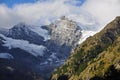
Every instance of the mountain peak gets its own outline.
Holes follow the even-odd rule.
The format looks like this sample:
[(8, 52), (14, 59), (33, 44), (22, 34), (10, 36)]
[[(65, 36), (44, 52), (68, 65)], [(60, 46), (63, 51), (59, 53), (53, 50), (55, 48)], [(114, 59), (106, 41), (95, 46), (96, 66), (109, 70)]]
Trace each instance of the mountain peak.
[(12, 28), (26, 28), (30, 25), (25, 24), (27, 23), (21, 22), (19, 23)]
[(62, 16), (58, 19), (63, 20), (64, 20), (73, 21), (71, 20), (65, 16)]
[(71, 20), (70, 20), (64, 16), (63, 16), (58, 20), (57, 20), (49, 26), (51, 29), (51, 39), (57, 42), (57, 43), (63, 45), (61, 44), (65, 44), (69, 45), (74, 44), (74, 42), (80, 41), (79, 40), (81, 36), (81, 29), (77, 24), (77, 23)]
[(61, 16), (60, 19), (63, 20), (67, 19), (66, 16)]
[(66, 28), (70, 28), (69, 29), (71, 28), (72, 29), (79, 27), (80, 28), (76, 22), (70, 19), (65, 16), (62, 16), (61, 18), (55, 21), (55, 23), (52, 23), (57, 27)]

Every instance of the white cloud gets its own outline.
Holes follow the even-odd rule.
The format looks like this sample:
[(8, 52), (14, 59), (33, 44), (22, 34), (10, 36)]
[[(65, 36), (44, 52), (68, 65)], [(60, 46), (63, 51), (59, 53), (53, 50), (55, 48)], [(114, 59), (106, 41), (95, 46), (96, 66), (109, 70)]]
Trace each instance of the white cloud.
[(88, 12), (96, 18), (102, 26), (108, 23), (112, 20), (117, 16), (120, 16), (120, 0), (88, 0), (83, 4), (82, 9)]
[(4, 27), (13, 26), (13, 24), (14, 24), (19, 20), (19, 16), (16, 14), (10, 9), (5, 5), (0, 5), (0, 27)]
[(115, 18), (115, 16), (116, 16), (120, 15), (120, 1), (118, 0), (86, 0), (83, 5), (79, 7), (78, 6), (74, 6), (79, 2), (80, 4), (80, 1), (76, 0), (48, 0), (42, 1), (44, 0), (38, 0), (38, 2), (34, 3), (29, 3), (17, 5), (13, 5), (15, 6), (12, 8), (8, 8), (8, 7), (4, 5), (0, 5), (0, 27), (10, 27), (20, 22), (26, 22), (26, 23), (35, 25), (48, 24), (61, 16), (65, 15), (73, 19), (77, 20), (77, 22), (81, 22), (83, 24), (90, 25), (94, 25), (96, 28), (95, 24), (97, 24), (97, 27), (99, 22), (101, 26), (102, 25), (103, 25)]
[(50, 0), (52, 1), (50, 2), (51, 1), (41, 2), (31, 3), (16, 5), (12, 8), (8, 8), (8, 7), (4, 5), (0, 5), (0, 26), (2, 27), (6, 26), (5, 27), (11, 26), (15, 24), (20, 22), (24, 22), (28, 23), (37, 24), (37, 25), (41, 23), (40, 22), (42, 23), (47, 22), (50, 20), (54, 18), (59, 17), (68, 13), (69, 13), (69, 7), (66, 5), (64, 5), (63, 1)]

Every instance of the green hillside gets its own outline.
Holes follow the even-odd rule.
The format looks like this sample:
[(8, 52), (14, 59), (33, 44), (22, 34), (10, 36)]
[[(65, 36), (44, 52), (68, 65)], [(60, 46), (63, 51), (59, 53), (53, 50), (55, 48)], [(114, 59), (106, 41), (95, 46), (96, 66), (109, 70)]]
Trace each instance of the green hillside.
[(51, 78), (51, 80), (120, 80), (120, 76), (119, 78), (120, 72), (120, 16), (118, 16), (111, 22), (107, 25), (106, 26), (103, 30), (93, 36), (92, 36), (88, 38), (76, 49), (74, 51), (67, 61), (66, 61), (64, 65), (59, 68), (55, 70)]

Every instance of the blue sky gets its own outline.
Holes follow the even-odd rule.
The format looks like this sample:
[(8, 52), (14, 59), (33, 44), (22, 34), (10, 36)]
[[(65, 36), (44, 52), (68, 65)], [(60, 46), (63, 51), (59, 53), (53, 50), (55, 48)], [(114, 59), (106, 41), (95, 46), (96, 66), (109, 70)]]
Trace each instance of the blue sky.
[[(38, 1), (38, 0), (5, 0), (0, 0), (0, 3), (6, 4), (8, 7), (12, 7), (17, 4), (30, 3), (34, 3)], [(67, 1), (69, 4), (69, 1), (71, 5), (72, 3), (70, 2), (76, 1), (78, 2), (74, 5), (79, 6), (83, 4), (85, 0), (69, 0)], [(44, 2), (45, 1), (50, 1), (48, 0), (39, 0), (40, 1)]]
[(16, 4), (29, 3), (33, 3), (37, 1), (35, 0), (0, 0), (0, 3), (4, 3), (5, 4), (9, 7), (11, 7)]

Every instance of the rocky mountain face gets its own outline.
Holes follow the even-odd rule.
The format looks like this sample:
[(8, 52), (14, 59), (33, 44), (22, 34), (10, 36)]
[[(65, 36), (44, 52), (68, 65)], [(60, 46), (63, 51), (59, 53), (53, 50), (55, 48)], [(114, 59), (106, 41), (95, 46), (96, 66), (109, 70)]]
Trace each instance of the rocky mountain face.
[(64, 16), (62, 17), (61, 18), (61, 19), (56, 21), (55, 23), (50, 25), (51, 31), (50, 35), (51, 33), (51, 40), (53, 40), (56, 44), (61, 45), (63, 45), (75, 47), (77, 44), (76, 42), (79, 41), (79, 40), (81, 36), (81, 29), (77, 24), (77, 23), (71, 20), (70, 20)]
[(120, 16), (118, 16), (111, 22), (102, 30), (98, 33), (93, 36), (92, 36), (88, 38), (77, 48), (74, 51), (65, 63), (65, 64), (60, 67), (54, 71), (53, 76), (52, 74), (51, 80), (118, 80), (120, 79), (119, 74), (120, 76)]
[(33, 32), (29, 27), (31, 27), (31, 26), (24, 23), (20, 23), (18, 24), (14, 26), (12, 26), (14, 27), (10, 29), (7, 31), (7, 35), (5, 32), (5, 36), (10, 37), (14, 39), (20, 39), (29, 41), (30, 43), (39, 44), (43, 44), (44, 42), (43, 43), (44, 38), (36, 33), (37, 32)]
[[(1, 60), (0, 67), (0, 71), (2, 76), (0, 76), (0, 79), (3, 80), (7, 80), (8, 78), (11, 80), (19, 80), (18, 78), (21, 76), (23, 76), (22, 80), (42, 80), (40, 79), (46, 80), (49, 78), (54, 69), (64, 63), (64, 62), (69, 56), (73, 48), (75, 48), (78, 44), (79, 39), (80, 39), (82, 34), (81, 32), (81, 28), (75, 22), (64, 17), (62, 17), (62, 18), (56, 21), (56, 22), (46, 26), (42, 26), (42, 27), (28, 25), (24, 23), (16, 24), (18, 25), (13, 26), (13, 28), (6, 30), (8, 29), (1, 29), (0, 32), (0, 62)], [(6, 78), (7, 74), (10, 75), (14, 76)]]
[(51, 51), (55, 53), (59, 53), (60, 54), (56, 55), (58, 57), (62, 59), (62, 58), (64, 59), (68, 57), (70, 55), (66, 53), (70, 53), (72, 49), (76, 47), (78, 45), (78, 41), (80, 40), (82, 34), (81, 29), (74, 21), (70, 20), (64, 16), (62, 17), (54, 23), (53, 23), (48, 26), (50, 35), (50, 40), (47, 41), (49, 42), (45, 42), (48, 44), (46, 44)]

